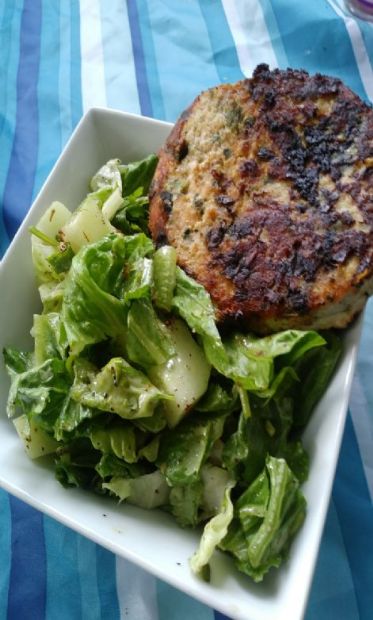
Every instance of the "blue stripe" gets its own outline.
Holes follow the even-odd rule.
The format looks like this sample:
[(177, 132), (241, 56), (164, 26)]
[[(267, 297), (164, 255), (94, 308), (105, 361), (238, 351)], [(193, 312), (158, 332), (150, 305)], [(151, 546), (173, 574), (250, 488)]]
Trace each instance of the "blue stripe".
[(81, 620), (82, 614), (80, 579), (78, 564), (78, 552), (77, 547), (78, 535), (74, 532), (58, 523), (54, 519), (44, 516), (44, 524), (47, 570), (47, 593), (46, 620)]
[(71, 18), (71, 70), (70, 74), (71, 84), (70, 88), (71, 96), (71, 104), (72, 128), (76, 128), (75, 127), (81, 118), (83, 113), (82, 105), (81, 82), (81, 56), (80, 33), (80, 17), (79, 0), (71, 0), (70, 4)]
[(38, 155), (34, 186), (34, 196), (40, 188), (60, 154), (61, 148), (60, 114), (59, 101), (59, 59), (60, 53), (59, 24), (59, 12), (58, 3), (45, 2), (43, 4), (40, 43), (40, 63), (37, 94), (38, 98)]
[[(148, 3), (148, 12), (142, 21), (143, 39), (153, 41), (146, 51), (146, 56), (152, 75), (158, 67), (162, 67), (162, 71), (154, 77), (150, 88), (152, 97), (161, 103), (161, 108), (155, 104), (155, 116), (164, 118), (170, 121), (174, 121), (202, 90), (215, 85), (220, 82), (219, 74), (212, 59), (213, 53), (206, 24), (198, 2), (184, 4), (182, 13), (176, 12), (173, 0), (163, 0), (162, 3)], [(164, 26), (167, 22), (172, 24), (171, 36)], [(152, 39), (148, 39), (151, 32)]]
[(340, 620), (359, 620), (359, 616), (351, 572), (334, 503), (331, 501), (325, 524), (324, 532), (312, 586), (305, 620), (328, 620), (336, 618)]
[[(161, 580), (157, 580), (157, 590), (158, 608), (159, 620), (168, 620), (177, 617), (178, 620), (214, 620), (214, 611), (205, 605), (187, 595)], [(177, 615), (176, 617), (175, 610), (177, 610)]]
[(3, 197), (4, 219), (9, 236), (13, 236), (31, 204), (36, 166), (38, 147), (38, 128), (37, 85), (40, 57), (41, 4), (40, 0), (25, 0), (22, 16), (20, 40), (20, 54), (17, 81), (17, 101), (16, 126), (8, 173)]
[(0, 620), (6, 620), (7, 615), (9, 580), (11, 560), (11, 519), (9, 501), (9, 497), (7, 493), (0, 489)]
[(60, 58), (59, 67), (58, 87), (59, 95), (58, 99), (59, 107), (60, 141), (62, 149), (72, 133), (71, 98), (71, 80), (70, 76), (71, 72), (71, 16), (70, 3), (65, 3), (60, 7), (59, 22), (59, 27), (58, 31), (60, 40), (59, 51)]
[(269, 33), (271, 42), (277, 60), (278, 68), (284, 69), (288, 67), (289, 63), (284, 47), (279, 27), (272, 7), (271, 0), (260, 0), (266, 25)]
[(365, 92), (360, 77), (350, 40), (344, 23), (325, 0), (315, 0), (311, 3), (303, 2), (298, 2), (295, 9), (294, 5), (287, 0), (271, 0), (273, 12), (280, 30), (285, 51), (290, 66), (294, 68), (302, 68), (312, 73), (318, 72), (339, 77), (351, 88), (361, 96), (365, 98)]
[(199, 4), (201, 12), (205, 21), (209, 39), (211, 44), (213, 61), (216, 67), (220, 82), (233, 82), (245, 78), (240, 68), (239, 62), (233, 38), (227, 22), (225, 14), (220, 0), (199, 0)]
[(230, 620), (226, 615), (222, 614), (222, 613), (215, 610), (214, 614), (215, 618), (215, 620)]
[(101, 616), (103, 620), (119, 620), (120, 615), (119, 606), (116, 588), (116, 572), (115, 555), (98, 545), (96, 545), (97, 580), (101, 610)]
[(128, 12), (131, 34), (134, 59), (137, 85), (139, 96), (141, 112), (143, 115), (153, 117), (153, 109), (151, 100), (146, 68), (145, 61), (145, 57), (143, 43), (140, 29), (139, 18), (136, 2), (137, 1), (133, 0), (127, 3)]
[(368, 620), (372, 618), (373, 600), (373, 566), (372, 562), (373, 554), (373, 508), (364, 473), (359, 450), (351, 418), (348, 415), (334, 487), (333, 495), (351, 568), (359, 610), (360, 620)]
[(0, 257), (3, 255), (9, 243), (10, 238), (5, 227), (4, 217), (5, 211), (3, 206), (3, 193), (9, 164), (14, 132), (16, 113), (16, 97), (17, 71), (19, 59), (19, 37), (22, 12), (22, 3), (18, 0), (14, 2), (3, 3), (3, 11), (0, 26), (1, 35), (2, 76), (2, 82), (0, 92), (0, 151), (1, 155), (0, 178)]
[(101, 616), (105, 620), (105, 616), (101, 615), (101, 607), (97, 579), (96, 544), (82, 536), (78, 536), (78, 567), (81, 587), (82, 613), (82, 620), (101, 620)]
[(43, 519), (42, 514), (11, 495), (10, 504), (12, 525), (11, 534), (11, 561), (8, 600), (7, 620), (17, 620), (30, 618), (30, 610), (32, 610), (32, 620), (44, 620), (46, 605), (46, 564)]
[[(133, 4), (137, 3), (138, 11), (139, 24), (145, 60), (145, 65), (153, 115), (156, 119), (166, 120), (164, 105), (156, 57), (154, 41), (154, 34), (149, 15), (149, 11), (153, 10), (157, 7), (157, 3), (150, 3), (145, 0), (133, 0)], [(164, 21), (162, 28), (164, 28)]]

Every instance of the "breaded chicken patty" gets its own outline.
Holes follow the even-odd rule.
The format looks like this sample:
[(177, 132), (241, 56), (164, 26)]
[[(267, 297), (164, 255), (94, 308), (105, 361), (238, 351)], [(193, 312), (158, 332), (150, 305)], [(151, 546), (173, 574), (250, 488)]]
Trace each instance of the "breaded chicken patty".
[(270, 71), (267, 65), (259, 65), (251, 78), (232, 84), (224, 84), (203, 92), (181, 116), (160, 153), (159, 162), (150, 192), (150, 230), (157, 245), (170, 244), (176, 248), (179, 264), (208, 290), (216, 307), (217, 319), (222, 322), (239, 321), (248, 328), (263, 334), (287, 328), (344, 328), (362, 308), (366, 299), (373, 291), (373, 111), (339, 80), (317, 74), (312, 76), (302, 70)]

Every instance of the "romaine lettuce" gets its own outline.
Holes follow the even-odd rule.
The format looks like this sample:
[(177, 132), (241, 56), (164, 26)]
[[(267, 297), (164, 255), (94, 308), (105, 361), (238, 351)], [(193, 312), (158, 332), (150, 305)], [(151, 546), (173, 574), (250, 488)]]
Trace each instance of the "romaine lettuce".
[(177, 266), (175, 249), (167, 245), (156, 250), (148, 235), (148, 190), (157, 163), (155, 155), (141, 161), (122, 165), (118, 159), (109, 160), (91, 179), (90, 192), (72, 215), (61, 203), (53, 203), (32, 231), (32, 251), (43, 311), (33, 316), (34, 351), (27, 353), (5, 348), (4, 359), (11, 381), (7, 409), (32, 459), (53, 452), (57, 480), (66, 486), (79, 486), (147, 508), (161, 507), (171, 513), (182, 527), (205, 525), (200, 546), (190, 563), (196, 574), (208, 577), (210, 559), (216, 547), (233, 555), (238, 568), (259, 582), (270, 568), (279, 565), (287, 555), (290, 543), (305, 517), (305, 502), (299, 486), (308, 476), (309, 459), (299, 436), (328, 384), (341, 352), (341, 340), (334, 334), (319, 334), (313, 331), (289, 330), (263, 337), (241, 332), (219, 333), (213, 304), (206, 290)]

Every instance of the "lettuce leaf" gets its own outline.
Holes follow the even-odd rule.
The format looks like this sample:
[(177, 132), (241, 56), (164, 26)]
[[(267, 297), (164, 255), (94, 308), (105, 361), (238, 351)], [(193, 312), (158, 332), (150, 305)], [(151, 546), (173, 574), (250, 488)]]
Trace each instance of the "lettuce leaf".
[(221, 437), (224, 426), (224, 418), (219, 417), (216, 419), (210, 419), (205, 421), (200, 418), (186, 420), (179, 424), (176, 428), (165, 433), (161, 440), (158, 462), (161, 467), (170, 486), (185, 485), (196, 482), (199, 478), (201, 468), (207, 458), (212, 447), (215, 441)]
[(268, 457), (264, 469), (240, 497), (235, 504), (235, 518), (225, 538), (221, 542), (220, 547), (234, 556), (239, 569), (249, 575), (256, 581), (261, 581), (271, 567), (278, 567), (287, 555), (292, 539), (305, 518), (305, 500), (299, 488), (299, 482), (286, 464), (285, 460)]
[(190, 565), (193, 572), (208, 582), (210, 578), (209, 562), (215, 549), (227, 535), (228, 528), (233, 518), (234, 512), (233, 505), (230, 496), (231, 490), (234, 485), (233, 481), (226, 486), (224, 497), (220, 511), (205, 525), (199, 547), (190, 560)]
[(62, 317), (71, 351), (73, 355), (77, 355), (88, 345), (102, 341), (109, 337), (124, 339), (125, 335), (126, 313), (123, 301), (114, 296), (112, 292), (121, 276), (127, 252), (127, 244), (124, 238), (118, 235), (111, 235), (93, 244), (83, 247), (73, 259), (71, 268), (67, 277), (62, 306)]
[(80, 359), (76, 360), (74, 367), (75, 379), (70, 393), (72, 399), (83, 405), (118, 415), (123, 419), (146, 418), (152, 416), (160, 401), (168, 399), (170, 397), (158, 390), (143, 373), (133, 367), (122, 358), (114, 358), (99, 371), (86, 360)]
[(31, 367), (19, 373), (12, 371), (11, 376), (11, 385), (8, 398), (7, 407), (8, 417), (13, 417), (20, 412), (24, 413), (30, 418), (37, 416), (40, 424), (44, 429), (53, 432), (53, 427), (71, 387), (71, 379), (66, 370), (65, 364), (61, 359), (53, 358), (47, 360), (40, 365)]
[(102, 488), (108, 491), (118, 497), (120, 501), (126, 500), (130, 503), (143, 508), (151, 509), (166, 505), (169, 498), (169, 488), (164, 477), (160, 471), (157, 470), (151, 473), (143, 475), (136, 478), (130, 478), (113, 477), (110, 481), (102, 484)]

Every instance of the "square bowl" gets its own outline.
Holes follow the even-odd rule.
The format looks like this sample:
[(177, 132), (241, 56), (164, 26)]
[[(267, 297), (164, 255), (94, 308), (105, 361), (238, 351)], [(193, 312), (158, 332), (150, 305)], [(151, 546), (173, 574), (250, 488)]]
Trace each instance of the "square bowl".
[[(5, 409), (9, 383), (1, 355), (0, 370), (0, 433), (3, 441), (0, 456), (0, 484), (9, 492), (113, 552), (130, 560), (181, 590), (233, 618), (249, 620), (299, 620), (304, 614), (328, 505), (345, 421), (362, 322), (361, 318), (344, 334), (344, 353), (327, 391), (318, 405), (304, 435), (304, 444), (311, 457), (310, 476), (303, 489), (308, 505), (307, 517), (293, 544), (289, 560), (277, 571), (272, 571), (262, 583), (256, 584), (236, 570), (230, 558), (219, 552), (215, 553), (211, 563), (211, 582), (207, 584), (193, 576), (189, 567), (189, 559), (199, 544), (199, 533), (181, 528), (166, 514), (159, 511), (145, 511), (129, 505), (119, 505), (107, 498), (96, 496), (80, 489), (65, 489), (56, 482), (50, 465), (42, 461), (29, 461), (12, 425), (6, 417)], [(32, 266), (29, 226), (35, 224), (52, 201), (57, 199), (73, 210), (86, 195), (88, 182), (95, 171), (107, 160), (118, 156), (123, 162), (136, 160), (158, 150), (172, 128), (170, 124), (121, 112), (95, 108), (86, 114), (76, 129), (21, 226), (0, 266), (0, 286), (2, 301), (0, 306), (1, 346), (30, 347), (32, 343), (30, 335), (33, 314), (41, 309)]]

